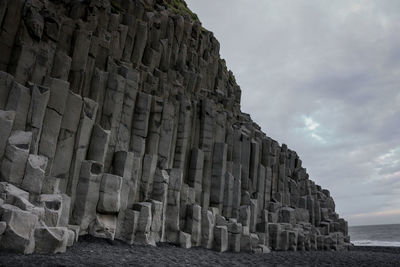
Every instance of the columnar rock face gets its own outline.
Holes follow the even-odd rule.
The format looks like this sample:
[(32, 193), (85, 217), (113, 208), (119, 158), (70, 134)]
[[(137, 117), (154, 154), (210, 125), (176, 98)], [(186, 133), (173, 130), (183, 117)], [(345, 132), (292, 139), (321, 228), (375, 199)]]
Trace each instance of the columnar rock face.
[(240, 110), (241, 90), (219, 54), (219, 44), (211, 32), (204, 29), (182, 1), (158, 0), (97, 0), (93, 1), (41, 0), (2, 0), (0, 8), (0, 249), (22, 253), (50, 253), (63, 252), (77, 240), (79, 235), (89, 234), (99, 237), (155, 245), (159, 242), (171, 242), (186, 248), (198, 246), (219, 251), (267, 252), (271, 250), (288, 250), (345, 249), (349, 244), (347, 224), (335, 211), (335, 204), (329, 192), (311, 181), (296, 152), (266, 136), (251, 118)]

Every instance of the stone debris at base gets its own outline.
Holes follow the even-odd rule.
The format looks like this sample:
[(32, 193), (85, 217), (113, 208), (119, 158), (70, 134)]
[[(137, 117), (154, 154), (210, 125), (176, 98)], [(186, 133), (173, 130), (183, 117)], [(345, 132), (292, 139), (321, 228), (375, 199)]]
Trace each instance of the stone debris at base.
[[(64, 252), (83, 235), (89, 234), (97, 237), (156, 246), (160, 242), (168, 242), (187, 248), (198, 246), (219, 251), (266, 253), (272, 250), (344, 250), (350, 245), (346, 221), (335, 212), (335, 204), (329, 191), (318, 186), (310, 179), (297, 153), (267, 136), (251, 118), (240, 110), (241, 89), (219, 54), (220, 45), (211, 32), (205, 30), (192, 14), (179, 7), (186, 4), (182, 1), (160, 0), (0, 0), (0, 250), (27, 254)], [(269, 101), (274, 101), (272, 93), (270, 98), (264, 99), (267, 113)]]

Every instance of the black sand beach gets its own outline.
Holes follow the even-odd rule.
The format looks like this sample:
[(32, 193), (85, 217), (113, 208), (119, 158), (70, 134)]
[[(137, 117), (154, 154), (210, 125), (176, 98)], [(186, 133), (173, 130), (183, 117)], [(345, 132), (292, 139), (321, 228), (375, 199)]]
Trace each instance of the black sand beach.
[(194, 248), (187, 250), (170, 245), (162, 244), (158, 247), (139, 246), (139, 245), (130, 246), (118, 241), (111, 243), (105, 240), (85, 236), (64, 254), (48, 255), (41, 255), (37, 254), (24, 256), (17, 254), (0, 252), (0, 266), (7, 266), (247, 266), (400, 266), (400, 247), (353, 247), (350, 251), (340, 252), (274, 252), (267, 254), (221, 253), (199, 248)]

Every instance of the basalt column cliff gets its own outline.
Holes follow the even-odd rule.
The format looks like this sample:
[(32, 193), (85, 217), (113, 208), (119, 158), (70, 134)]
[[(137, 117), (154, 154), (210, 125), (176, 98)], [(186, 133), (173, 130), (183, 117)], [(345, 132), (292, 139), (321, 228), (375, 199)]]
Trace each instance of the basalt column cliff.
[(335, 204), (329, 192), (311, 181), (296, 152), (266, 136), (251, 118), (240, 110), (241, 90), (219, 54), (219, 44), (212, 33), (202, 28), (196, 17), (181, 0), (0, 0), (0, 249), (22, 253), (44, 253), (63, 252), (83, 235), (88, 234), (98, 237), (154, 245), (159, 242), (171, 242), (186, 248), (196, 246), (223, 251), (267, 252), (272, 250), (326, 250), (347, 248), (350, 242), (347, 232), (347, 222), (335, 214)]

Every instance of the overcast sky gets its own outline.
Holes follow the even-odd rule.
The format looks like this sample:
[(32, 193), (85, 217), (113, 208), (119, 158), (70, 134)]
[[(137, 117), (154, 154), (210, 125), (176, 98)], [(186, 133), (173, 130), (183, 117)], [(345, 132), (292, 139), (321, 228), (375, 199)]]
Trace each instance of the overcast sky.
[(226, 59), (228, 68), (233, 71), (242, 90), (242, 110), (250, 114), (268, 135), (298, 152), (312, 179), (322, 186), (330, 190), (335, 200), (338, 213), (349, 221), (349, 225), (400, 223), (400, 1), (395, 0), (186, 0), (190, 8), (197, 13), (205, 28), (214, 32), (221, 45), (221, 56)]

